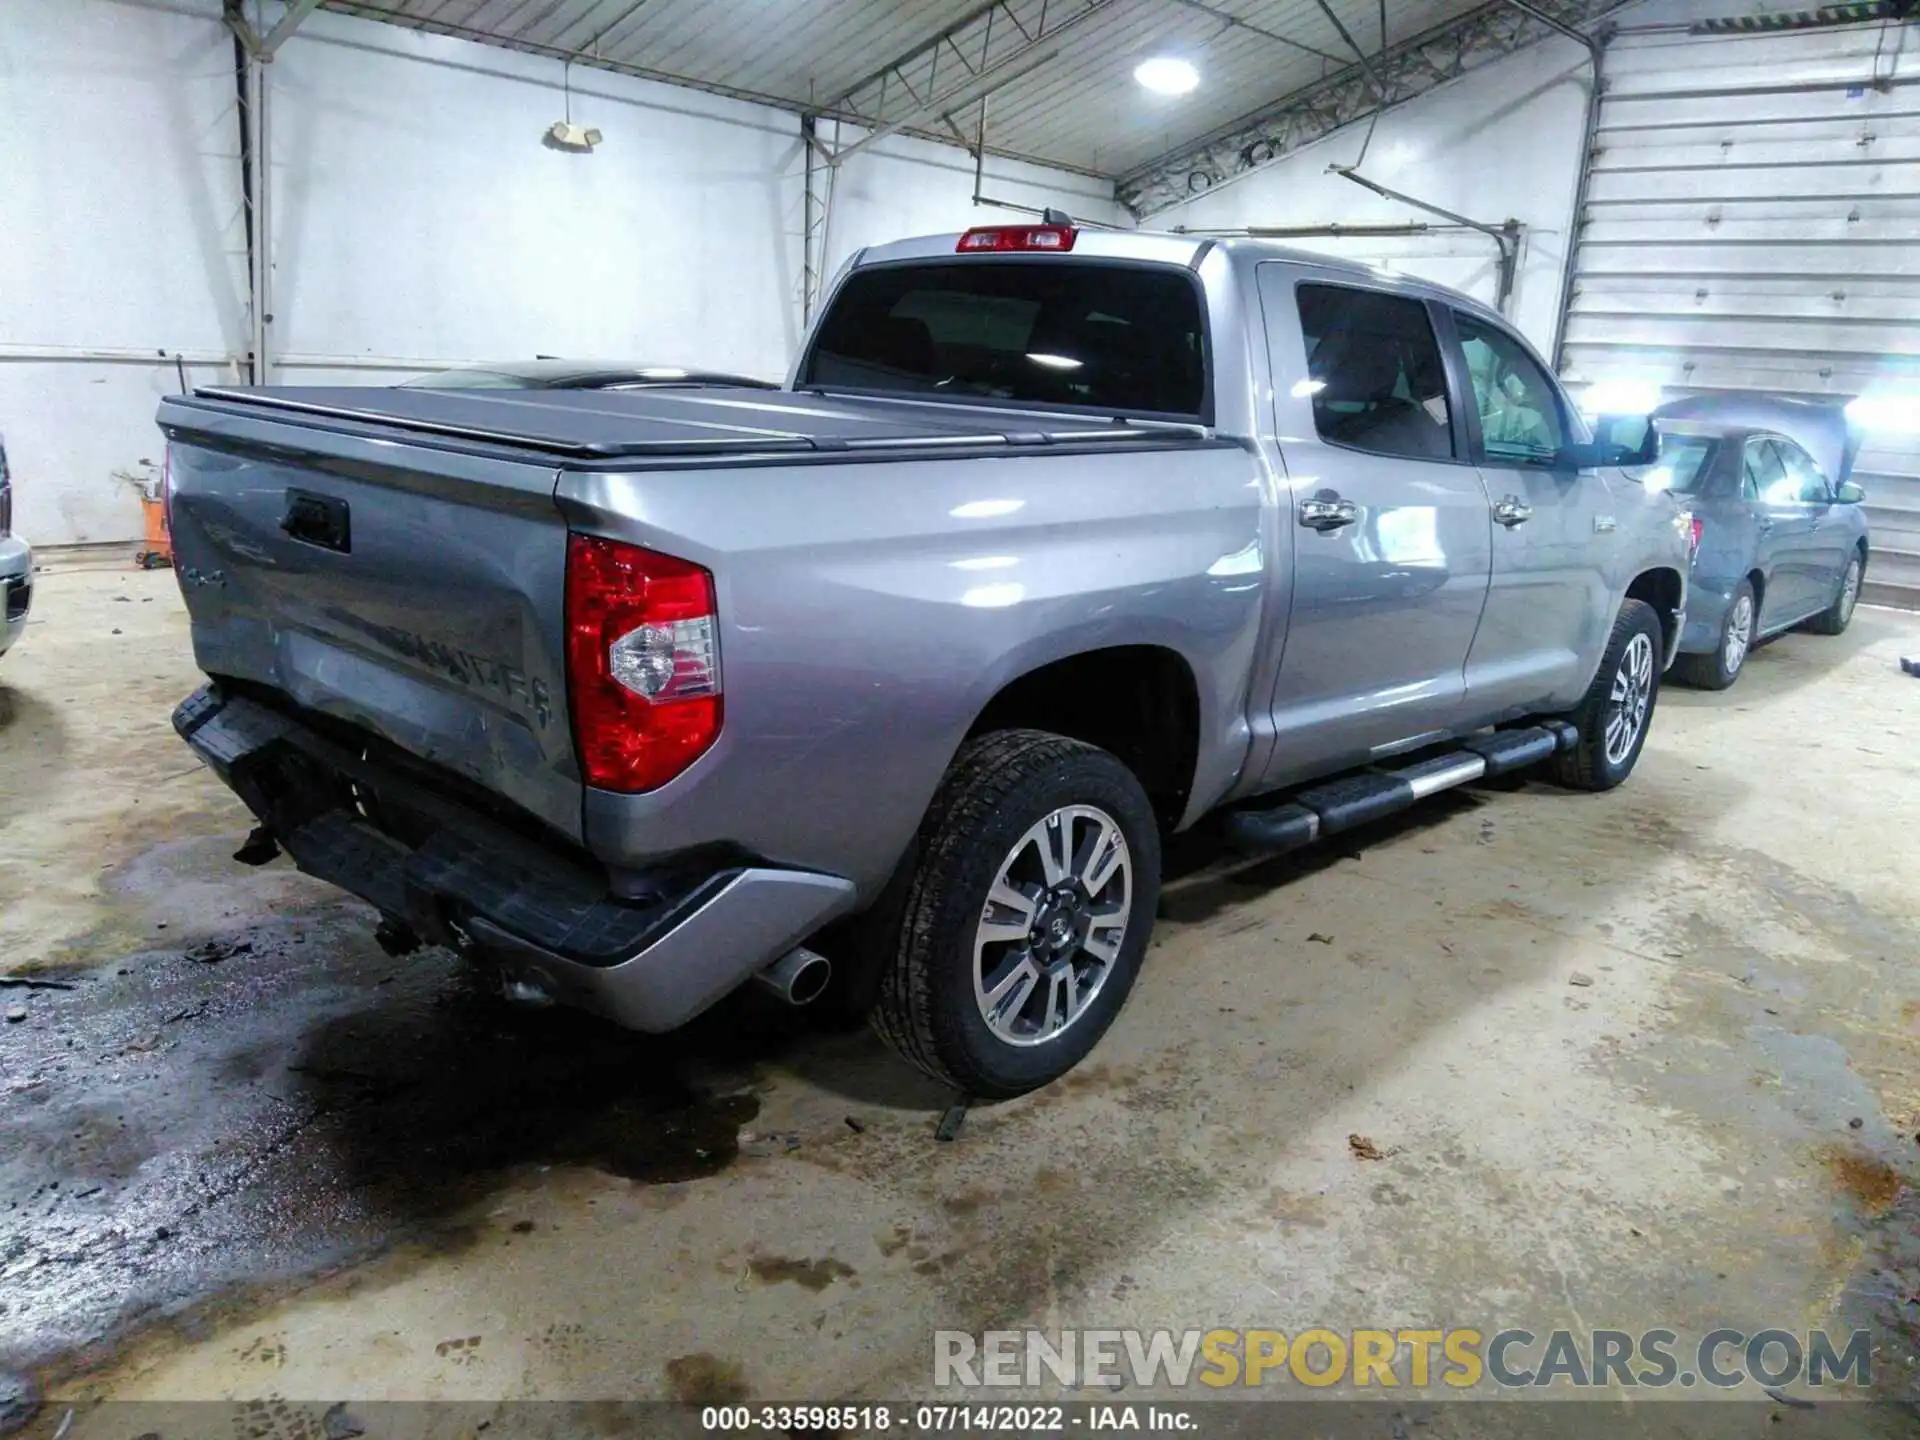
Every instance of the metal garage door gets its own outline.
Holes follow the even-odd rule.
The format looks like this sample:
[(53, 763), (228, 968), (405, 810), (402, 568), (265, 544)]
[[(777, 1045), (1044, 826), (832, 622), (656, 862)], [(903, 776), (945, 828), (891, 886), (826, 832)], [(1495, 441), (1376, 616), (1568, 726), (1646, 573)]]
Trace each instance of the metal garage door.
[(1607, 81), (1562, 363), (1570, 380), (1652, 379), (1676, 394), (1729, 388), (1843, 396), (1892, 388), (1914, 395), (1915, 434), (1871, 433), (1855, 475), (1868, 490), (1874, 559), (1867, 598), (1920, 608), (1920, 55), (1920, 27), (1896, 23), (1753, 34), (1621, 33), (1606, 50)]

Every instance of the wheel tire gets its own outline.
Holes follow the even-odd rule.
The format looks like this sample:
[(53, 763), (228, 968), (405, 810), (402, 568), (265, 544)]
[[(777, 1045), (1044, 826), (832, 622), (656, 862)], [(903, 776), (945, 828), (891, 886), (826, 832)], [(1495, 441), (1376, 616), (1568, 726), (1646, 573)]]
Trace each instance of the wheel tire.
[(1864, 557), (1857, 547), (1850, 556), (1847, 568), (1843, 571), (1837, 592), (1831, 606), (1808, 622), (1805, 628), (1814, 633), (1835, 636), (1844, 632), (1852, 620), (1864, 575)]
[[(1752, 649), (1757, 621), (1757, 609), (1751, 582), (1743, 579), (1736, 588), (1728, 604), (1716, 649), (1708, 654), (1683, 654), (1676, 659), (1673, 669), (1675, 677), (1692, 687), (1713, 690), (1726, 690), (1737, 680)], [(1736, 644), (1735, 626), (1743, 628)]]
[[(1589, 691), (1581, 703), (1564, 717), (1578, 729), (1580, 738), (1573, 748), (1553, 757), (1553, 777), (1564, 786), (1593, 791), (1608, 791), (1623, 782), (1632, 772), (1650, 730), (1659, 689), (1663, 638), (1657, 614), (1645, 602), (1629, 599), (1623, 603)], [(1639, 708), (1637, 726), (1624, 748), (1609, 754), (1608, 725), (1613, 718), (1616, 679), (1644, 688), (1644, 703)], [(1638, 662), (1631, 677), (1623, 669), (1630, 652), (1648, 667), (1642, 679)]]
[[(1007, 1098), (1038, 1088), (1066, 1073), (1092, 1049), (1118, 1014), (1131, 988), (1153, 926), (1160, 882), (1159, 834), (1151, 803), (1133, 773), (1112, 754), (1082, 743), (1036, 730), (997, 731), (967, 743), (953, 762), (921, 825), (918, 860), (902, 910), (896, 946), (883, 973), (871, 1018), (877, 1033), (903, 1057), (929, 1075), (974, 1098)], [(976, 995), (976, 931), (986, 918), (989, 892), (1009, 866), (1034, 853), (1024, 838), (1058, 811), (1073, 806), (1096, 808), (1115, 824), (1125, 842), (1129, 893), (1118, 949), (1093, 995), (1054, 1037), (1018, 1045), (994, 1033)], [(1053, 991), (1043, 1001), (1052, 1019)]]

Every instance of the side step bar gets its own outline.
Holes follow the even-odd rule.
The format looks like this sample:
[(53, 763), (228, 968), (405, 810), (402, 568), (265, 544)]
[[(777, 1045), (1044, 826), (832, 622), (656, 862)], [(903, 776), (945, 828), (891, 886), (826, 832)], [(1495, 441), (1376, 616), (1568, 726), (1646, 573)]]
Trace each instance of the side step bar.
[(1578, 743), (1578, 731), (1565, 721), (1549, 721), (1540, 725), (1473, 736), (1461, 742), (1460, 748), (1397, 770), (1371, 769), (1308, 787), (1278, 805), (1226, 811), (1221, 821), (1224, 838), (1237, 848), (1258, 853), (1276, 853), (1303, 847), (1326, 835), (1350, 829), (1412, 806), (1429, 795), (1470, 782), (1530, 767)]

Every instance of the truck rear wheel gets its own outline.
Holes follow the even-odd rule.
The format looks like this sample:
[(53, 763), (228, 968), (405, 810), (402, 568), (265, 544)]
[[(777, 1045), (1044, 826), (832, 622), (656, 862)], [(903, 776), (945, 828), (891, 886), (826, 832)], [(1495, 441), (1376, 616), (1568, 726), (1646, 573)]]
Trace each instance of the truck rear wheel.
[(1661, 678), (1662, 632), (1656, 612), (1644, 602), (1630, 598), (1623, 603), (1592, 684), (1582, 703), (1565, 717), (1580, 731), (1576, 746), (1553, 757), (1554, 777), (1568, 787), (1597, 791), (1613, 789), (1630, 775), (1643, 749), (1653, 716)]
[(1037, 1088), (1067, 1072), (1091, 1050), (1122, 1009), (1153, 928), (1160, 881), (1159, 833), (1151, 803), (1133, 773), (1109, 752), (1049, 733), (1007, 729), (970, 740), (955, 758), (922, 824), (916, 868), (871, 1019), (881, 1036), (910, 1063), (971, 1097), (1006, 1098)]

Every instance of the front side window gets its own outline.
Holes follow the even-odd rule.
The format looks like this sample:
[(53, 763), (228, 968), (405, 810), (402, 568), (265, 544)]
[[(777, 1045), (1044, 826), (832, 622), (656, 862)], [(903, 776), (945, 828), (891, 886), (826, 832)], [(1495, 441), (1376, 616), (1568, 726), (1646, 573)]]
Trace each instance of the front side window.
[(1825, 477), (1815, 462), (1794, 443), (1784, 440), (1775, 440), (1788, 479), (1792, 501), (1809, 504), (1831, 504), (1832, 496)]
[(1453, 459), (1455, 453), (1443, 362), (1425, 304), (1414, 299), (1342, 286), (1304, 284), (1298, 287), (1297, 298), (1308, 363), (1307, 391), (1311, 394), (1316, 430), (1325, 441), (1375, 453), (1429, 460)]
[(1792, 503), (1796, 498), (1796, 487), (1788, 475), (1775, 442), (1769, 438), (1757, 437), (1747, 441), (1743, 460), (1742, 493), (1745, 498), (1771, 504)]
[(1490, 462), (1546, 463), (1566, 444), (1565, 424), (1558, 392), (1541, 367), (1514, 337), (1472, 315), (1456, 312), (1455, 319), (1473, 388), (1484, 448)]
[(1150, 414), (1202, 420), (1205, 406), (1206, 348), (1199, 295), (1188, 271), (1171, 266), (1145, 267), (1050, 259), (1038, 261), (962, 261), (874, 267), (853, 273), (835, 297), (796, 381), (798, 387), (819, 386), (1093, 408), (1120, 414)]

